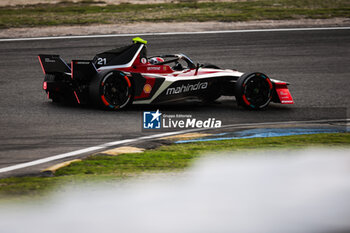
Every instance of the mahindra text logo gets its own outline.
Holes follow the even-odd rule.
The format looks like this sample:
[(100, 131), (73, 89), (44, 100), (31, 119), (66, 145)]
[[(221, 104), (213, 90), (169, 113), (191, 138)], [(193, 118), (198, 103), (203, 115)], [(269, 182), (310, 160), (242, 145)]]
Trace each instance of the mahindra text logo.
[(193, 91), (199, 90), (206, 89), (208, 85), (208, 82), (202, 82), (204, 83), (199, 82), (196, 84), (189, 84), (176, 87), (171, 87), (167, 89), (166, 94), (166, 95), (170, 95), (183, 93)]

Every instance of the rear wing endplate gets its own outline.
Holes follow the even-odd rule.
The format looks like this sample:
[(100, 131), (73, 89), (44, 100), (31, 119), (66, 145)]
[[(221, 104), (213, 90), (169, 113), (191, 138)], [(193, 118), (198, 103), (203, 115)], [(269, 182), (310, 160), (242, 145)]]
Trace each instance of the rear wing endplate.
[(44, 74), (55, 73), (70, 73), (71, 71), (70, 67), (68, 65), (65, 61), (61, 59), (59, 55), (51, 55), (40, 54), (38, 57), (40, 63)]

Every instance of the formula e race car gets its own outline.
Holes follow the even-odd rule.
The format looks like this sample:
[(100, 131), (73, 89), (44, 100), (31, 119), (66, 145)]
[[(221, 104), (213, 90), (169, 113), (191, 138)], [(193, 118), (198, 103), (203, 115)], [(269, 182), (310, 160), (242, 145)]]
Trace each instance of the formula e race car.
[(45, 76), (43, 87), (49, 98), (54, 102), (66, 100), (74, 101), (79, 104), (87, 104), (91, 103), (98, 106), (116, 110), (124, 108), (131, 104), (159, 104), (182, 101), (191, 98), (198, 98), (203, 101), (210, 102), (215, 100), (222, 96), (235, 96), (237, 103), (249, 109), (265, 109), (271, 101), (283, 104), (293, 104), (293, 100), (287, 86), (287, 82), (270, 79), (267, 75), (259, 72), (243, 73), (230, 69), (221, 69), (214, 65), (208, 64), (204, 65), (196, 64), (184, 54), (176, 54), (147, 57), (146, 44), (148, 42), (138, 37), (133, 39), (133, 43), (127, 46), (114, 49), (98, 54), (91, 60), (72, 60), (70, 64), (61, 59), (60, 55), (38, 55), (40, 63)]

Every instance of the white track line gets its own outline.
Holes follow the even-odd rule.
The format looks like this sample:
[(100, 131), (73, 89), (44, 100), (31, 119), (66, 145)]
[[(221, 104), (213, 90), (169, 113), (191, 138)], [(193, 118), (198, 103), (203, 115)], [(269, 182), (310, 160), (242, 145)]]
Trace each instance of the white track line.
[(136, 142), (149, 139), (165, 137), (174, 135), (179, 134), (186, 133), (194, 131), (198, 131), (202, 129), (190, 129), (188, 130), (178, 131), (174, 132), (164, 133), (147, 136), (140, 137), (132, 139), (128, 139), (116, 141), (111, 142), (96, 146), (78, 150), (66, 153), (53, 156), (28, 162), (22, 163), (8, 167), (0, 168), (0, 173), (2, 173), (24, 168), (41, 164), (61, 159), (75, 156), (80, 155), (86, 153), (90, 153), (103, 150), (109, 147), (128, 143)]
[[(75, 156), (80, 155), (86, 153), (90, 153), (100, 151), (108, 148), (109, 147), (116, 146), (122, 144), (130, 143), (135, 142), (152, 139), (165, 137), (174, 135), (200, 131), (211, 130), (207, 128), (201, 128), (199, 129), (191, 129), (173, 132), (164, 133), (147, 136), (140, 137), (132, 139), (128, 139), (116, 141), (111, 142), (96, 146), (78, 150), (70, 152), (49, 157), (32, 161), (11, 166), (2, 168), (0, 168), (0, 173), (3, 173), (19, 169), (37, 165), (57, 160), (61, 159)], [(321, 123), (328, 123), (340, 121), (350, 121), (350, 119), (335, 119), (331, 120), (319, 120), (299, 121), (277, 122), (252, 123), (246, 123), (226, 125), (220, 128), (229, 128), (249, 126), (272, 125), (279, 125), (298, 124)]]
[(290, 28), (268, 29), (258, 29), (238, 30), (234, 30), (212, 31), (188, 32), (166, 32), (144, 33), (122, 34), (93, 35), (69, 36), (44, 37), (26, 38), (18, 38), (0, 39), (0, 42), (25, 41), (40, 40), (68, 39), (74, 39), (97, 38), (101, 38), (120, 37), (143, 36), (166, 35), (184, 35), (207, 34), (230, 33), (236, 33), (259, 32), (276, 32), (299, 31), (305, 31), (328, 30), (350, 30), (350, 27), (325, 27), (323, 28)]

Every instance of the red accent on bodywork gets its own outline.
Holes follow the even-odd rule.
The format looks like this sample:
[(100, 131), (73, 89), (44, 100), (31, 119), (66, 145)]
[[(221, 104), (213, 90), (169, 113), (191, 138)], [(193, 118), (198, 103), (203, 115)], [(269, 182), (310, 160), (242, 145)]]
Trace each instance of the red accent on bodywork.
[(274, 80), (274, 84), (277, 85), (281, 86), (282, 85), (290, 85), (286, 82), (281, 81), (277, 80)]
[(74, 91), (75, 96), (78, 103), (79, 105), (80, 103), (80, 101), (76, 93), (76, 91)]
[[(166, 65), (153, 65), (149, 63), (143, 64), (138, 62), (134, 62), (134, 63), (131, 67), (121, 68), (117, 68), (114, 70), (118, 70), (126, 72), (142, 73), (159, 74), (172, 74), (175, 76), (189, 76), (200, 75), (217, 73), (223, 71), (217, 70), (212, 70), (204, 68), (199, 69), (197, 75), (196, 73), (196, 69), (193, 69), (185, 70), (179, 73), (178, 72), (171, 69), (170, 66)], [(138, 57), (136, 60), (140, 59)], [(101, 71), (100, 69), (97, 71)]]
[(270, 91), (273, 87), (273, 86), (269, 78), (266, 79), (270, 87)]
[(250, 103), (247, 99), (245, 95), (242, 96), (244, 102), (245, 102), (249, 107)]
[(142, 64), (135, 66), (124, 68), (119, 68), (115, 69), (118, 70), (128, 72), (146, 73), (165, 74), (169, 74), (174, 72), (169, 66), (165, 65), (152, 65), (148, 63), (144, 64)]
[(136, 58), (132, 65), (133, 66), (142, 65), (142, 63), (140, 61), (140, 53), (139, 53)]
[(45, 75), (46, 73), (42, 63), (40, 56), (38, 56), (39, 61), (43, 72)]
[(294, 102), (287, 86), (288, 85), (275, 84), (275, 89), (281, 103), (282, 104), (294, 104)]
[(106, 106), (109, 106), (109, 104), (106, 100), (104, 96), (102, 94), (101, 98), (103, 102)]
[[(155, 79), (157, 78), (144, 77), (146, 78), (146, 82), (145, 82), (144, 86), (148, 84), (152, 87), (152, 90), (155, 83)], [(145, 92), (143, 89), (141, 93), (139, 96), (134, 97), (134, 99), (140, 99), (149, 97), (149, 96), (151, 92), (151, 90), (149, 93), (145, 93)]]
[(129, 87), (131, 87), (131, 84), (129, 78), (126, 76), (123, 77), (125, 78), (127, 82)]

